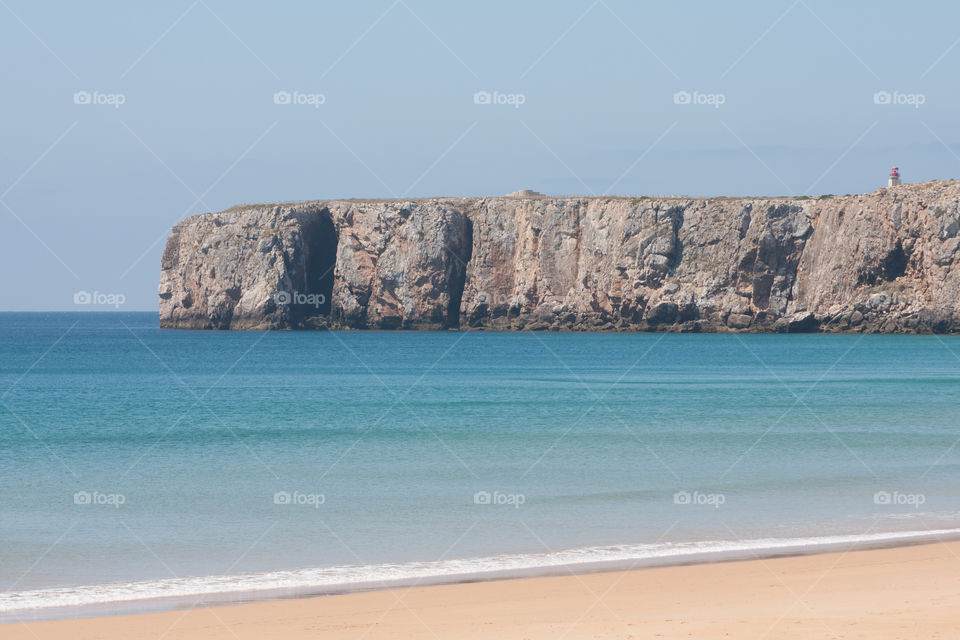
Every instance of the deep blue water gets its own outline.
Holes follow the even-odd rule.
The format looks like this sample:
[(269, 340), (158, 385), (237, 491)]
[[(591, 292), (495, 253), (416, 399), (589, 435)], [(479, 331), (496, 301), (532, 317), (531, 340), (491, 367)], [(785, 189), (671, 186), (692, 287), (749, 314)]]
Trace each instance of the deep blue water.
[(782, 540), (867, 540), (879, 534), (960, 528), (960, 338), (931, 336), (580, 334), (449, 332), (280, 332), (258, 333), (161, 331), (153, 313), (6, 314), (0, 321), (0, 613), (28, 605), (110, 601), (119, 593), (147, 596), (226, 590), (230, 576), (247, 575), (248, 588), (308, 586), (585, 561), (619, 560), (700, 548), (767, 548)]

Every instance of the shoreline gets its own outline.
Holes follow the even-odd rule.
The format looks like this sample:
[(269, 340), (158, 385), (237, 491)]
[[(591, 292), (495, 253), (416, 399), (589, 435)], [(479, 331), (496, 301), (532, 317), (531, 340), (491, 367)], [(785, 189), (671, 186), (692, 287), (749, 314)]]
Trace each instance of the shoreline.
[[(598, 559), (570, 562), (420, 575), (399, 578), (322, 584), (252, 588), (232, 588), (230, 580), (243, 585), (245, 580), (290, 574), (278, 572), (185, 578), (197, 582), (209, 580), (226, 587), (219, 591), (202, 591), (163, 596), (147, 596), (76, 604), (54, 605), (17, 609), (2, 609), (4, 594), (0, 593), (0, 628), (22, 622), (34, 623), (163, 614), (193, 610), (356, 595), (422, 588), (556, 578), (569, 575), (580, 576), (758, 561), (905, 548), (923, 545), (956, 543), (960, 547), (960, 528), (917, 531), (830, 535), (813, 538), (791, 538), (689, 543), (667, 543), (655, 552), (652, 545), (645, 556), (613, 559)], [(161, 591), (171, 587), (163, 581), (66, 587), (71, 590), (106, 588), (116, 591), (134, 591), (148, 583)], [(513, 555), (451, 560), (459, 567), (507, 558), (532, 558), (536, 556)], [(586, 548), (558, 552), (570, 555), (594, 549)], [(375, 569), (384, 565), (362, 565), (356, 569)], [(28, 594), (57, 591), (57, 589), (19, 592)], [(322, 572), (329, 569), (307, 569), (302, 572)], [(634, 550), (647, 545), (633, 545)], [(394, 570), (404, 565), (390, 565)]]
[[(391, 329), (343, 326), (289, 327), (252, 326), (224, 328), (210, 327), (205, 324), (168, 326), (156, 322), (150, 327), (173, 333), (187, 333), (194, 332), (206, 334), (257, 333), (291, 334), (328, 332), (358, 334), (418, 334), (441, 333), (524, 334), (621, 336), (626, 335), (655, 335), (714, 336), (718, 335), (745, 336), (893, 336), (955, 337), (960, 334), (960, 324), (940, 329), (936, 326), (922, 325), (909, 329), (902, 327), (886, 331), (881, 324), (852, 327), (839, 327), (835, 325), (824, 325), (808, 330), (798, 331), (782, 326), (776, 329), (772, 323), (737, 329), (721, 323), (693, 322), (651, 325), (643, 323), (592, 327), (572, 325), (527, 326), (519, 327), (501, 324), (471, 326), (465, 323), (455, 326), (423, 326)], [(0, 316), (25, 316), (76, 315), (106, 317), (128, 315), (159, 316), (159, 310), (92, 310), (59, 309), (53, 310), (1, 311)]]
[(165, 638), (233, 638), (275, 637), (291, 639), (322, 636), (326, 638), (451, 637), (551, 638), (566, 637), (718, 637), (850, 637), (930, 637), (956, 628), (960, 619), (960, 542), (938, 542), (881, 548), (675, 566), (439, 585), (120, 616), (4, 624), (4, 638), (147, 638), (166, 633)]

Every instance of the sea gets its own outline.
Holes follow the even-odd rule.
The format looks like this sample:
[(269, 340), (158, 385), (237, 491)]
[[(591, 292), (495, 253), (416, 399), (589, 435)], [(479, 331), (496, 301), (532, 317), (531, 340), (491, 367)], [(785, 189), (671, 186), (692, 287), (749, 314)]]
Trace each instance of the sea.
[(960, 535), (960, 337), (928, 335), (801, 335), (314, 331), (233, 332), (160, 330), (156, 313), (0, 313), (0, 622), (127, 613), (403, 586), (691, 563), (952, 540)]

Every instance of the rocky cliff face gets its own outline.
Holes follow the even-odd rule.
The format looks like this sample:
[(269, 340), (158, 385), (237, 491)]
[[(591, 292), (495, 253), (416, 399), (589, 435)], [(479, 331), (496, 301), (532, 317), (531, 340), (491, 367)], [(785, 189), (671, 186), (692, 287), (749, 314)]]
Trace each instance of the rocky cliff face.
[(910, 184), (863, 195), (804, 199), (558, 198), (545, 197), (449, 198), (403, 201), (339, 201), (238, 207), (224, 212), (191, 217), (175, 225), (163, 255), (160, 288), (160, 324), (169, 328), (261, 329), (270, 328), (455, 328), (602, 330), (944, 332), (960, 330), (960, 269), (954, 269), (960, 245), (960, 181)]

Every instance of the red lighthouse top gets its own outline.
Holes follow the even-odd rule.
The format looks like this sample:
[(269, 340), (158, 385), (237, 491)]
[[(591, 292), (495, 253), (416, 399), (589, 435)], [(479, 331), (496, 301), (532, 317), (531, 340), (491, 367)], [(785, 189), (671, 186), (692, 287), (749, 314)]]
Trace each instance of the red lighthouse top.
[(899, 177), (899, 171), (898, 167), (892, 167), (891, 170), (891, 177)]

